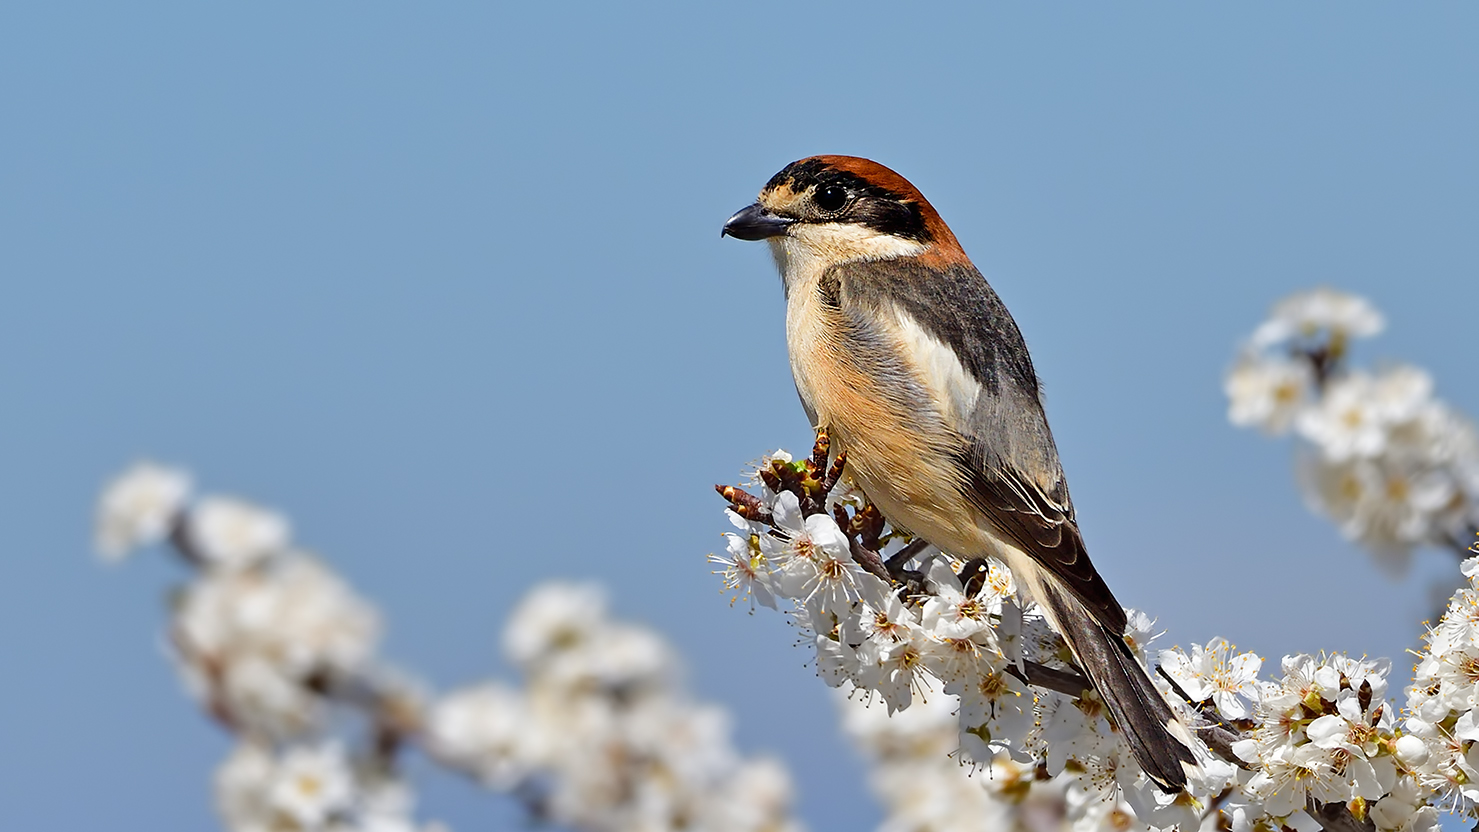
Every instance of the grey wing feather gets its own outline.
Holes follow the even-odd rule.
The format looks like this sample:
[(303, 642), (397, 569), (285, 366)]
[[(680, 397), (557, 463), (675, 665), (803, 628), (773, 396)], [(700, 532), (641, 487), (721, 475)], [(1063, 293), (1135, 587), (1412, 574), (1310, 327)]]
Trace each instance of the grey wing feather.
[(994, 465), (977, 462), (980, 456), (974, 453), (959, 462), (967, 474), (973, 497), (979, 506), (1005, 534), (1047, 571), (1089, 611), (1099, 623), (1112, 632), (1124, 634), (1127, 621), (1124, 611), (1090, 561), (1079, 530), (1071, 515), (1071, 508), (1054, 503), (1019, 471), (1004, 462)]

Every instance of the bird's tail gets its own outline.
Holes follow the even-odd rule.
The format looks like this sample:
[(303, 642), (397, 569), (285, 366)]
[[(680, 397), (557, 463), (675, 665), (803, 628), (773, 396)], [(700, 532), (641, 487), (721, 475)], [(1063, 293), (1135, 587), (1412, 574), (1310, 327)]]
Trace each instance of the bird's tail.
[(1190, 747), (1191, 736), (1185, 725), (1175, 716), (1133, 655), (1122, 634), (1113, 633), (1097, 622), (1082, 605), (1065, 591), (1045, 580), (1036, 597), (1077, 658), (1093, 687), (1104, 701), (1115, 724), (1120, 727), (1136, 760), (1149, 777), (1165, 792), (1174, 793), (1185, 788), (1189, 771), (1197, 771), (1196, 759)]

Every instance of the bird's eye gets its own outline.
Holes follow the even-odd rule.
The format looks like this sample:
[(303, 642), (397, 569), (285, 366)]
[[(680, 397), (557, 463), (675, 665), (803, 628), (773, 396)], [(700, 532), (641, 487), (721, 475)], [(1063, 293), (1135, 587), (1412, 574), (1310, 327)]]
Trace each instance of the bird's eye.
[(826, 212), (831, 212), (839, 210), (847, 203), (848, 193), (846, 189), (837, 185), (830, 185), (825, 187), (818, 189), (814, 197), (814, 201), (817, 207)]

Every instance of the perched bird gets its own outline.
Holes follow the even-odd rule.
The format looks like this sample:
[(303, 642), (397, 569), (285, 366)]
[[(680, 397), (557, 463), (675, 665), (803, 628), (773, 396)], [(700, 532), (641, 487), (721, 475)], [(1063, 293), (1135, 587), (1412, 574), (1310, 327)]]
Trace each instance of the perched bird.
[(877, 162), (849, 156), (815, 156), (792, 163), (771, 178), (756, 201), (727, 220), (722, 235), (770, 242), (786, 294), (789, 358), (796, 387), (813, 426), (826, 429), (836, 448), (846, 452), (849, 475), (887, 519), (945, 551), (968, 559), (990, 554), (1003, 560), (1069, 646), (1144, 770), (1164, 791), (1179, 791), (1196, 765), (1189, 733), (1161, 697), (1125, 643), (1126, 614), (1088, 558), (1041, 398), (1038, 379), (1017, 324), (933, 207), (909, 181)]

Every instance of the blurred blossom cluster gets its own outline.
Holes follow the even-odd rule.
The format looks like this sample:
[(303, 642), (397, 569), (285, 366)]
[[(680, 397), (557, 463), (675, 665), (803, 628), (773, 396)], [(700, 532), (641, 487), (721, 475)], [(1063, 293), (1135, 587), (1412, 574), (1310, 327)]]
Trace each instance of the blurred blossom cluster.
[(1317, 289), (1282, 300), (1245, 346), (1225, 381), (1231, 423), (1277, 435), (1295, 433), (1297, 478), (1311, 508), (1330, 518), (1347, 538), (1363, 545), (1389, 570), (1400, 574), (1416, 545), (1437, 545), (1463, 551), (1479, 529), (1479, 434), (1470, 420), (1433, 395), (1433, 379), (1418, 367), (1396, 364), (1372, 370), (1349, 365), (1350, 342), (1379, 333), (1385, 322), (1367, 300), (1328, 289)]
[(692, 702), (677, 684), (678, 666), (667, 644), (652, 631), (610, 619), (601, 590), (589, 585), (549, 584), (534, 590), (516, 609), (504, 634), (504, 651), (526, 677), (522, 690), (491, 682), (450, 693), (432, 708), (425, 740), (434, 758), (501, 790), (515, 789), (536, 811), (536, 816), (566, 828), (588, 830), (788, 831), (800, 828), (790, 816), (791, 784), (785, 768), (771, 759), (744, 759), (729, 745), (729, 715), (720, 707)]
[[(1009, 569), (993, 559), (960, 560), (900, 534), (839, 477), (846, 460), (830, 460), (824, 435), (810, 458), (797, 461), (783, 450), (763, 459), (745, 489), (721, 485), (732, 527), (724, 554), (709, 555), (735, 599), (786, 611), (812, 651), (818, 676), (845, 693), (844, 726), (873, 763), (872, 785), (888, 811), (888, 832), (938, 832), (984, 828), (1089, 832), (1138, 828), (1398, 832), (1428, 832), (1436, 827), (1439, 803), (1474, 814), (1471, 778), (1479, 777), (1479, 728), (1473, 715), (1479, 696), (1479, 590), (1461, 590), (1433, 635), (1408, 700), (1415, 712), (1406, 729), (1387, 693), (1390, 663), (1332, 655), (1284, 657), (1274, 678), (1260, 678), (1262, 658), (1238, 651), (1225, 640), (1149, 653), (1154, 622), (1130, 609), (1127, 642), (1152, 674), (1168, 703), (1194, 733), (1199, 770), (1184, 793), (1166, 796), (1149, 781), (1075, 666), (1072, 655), (1032, 604), (1021, 608)], [(1479, 574), (1477, 558), (1464, 571)]]
[(171, 594), (168, 641), (184, 685), (207, 713), (238, 739), (235, 748), (216, 772), (216, 803), (225, 828), (238, 832), (431, 832), (442, 826), (415, 821), (415, 792), (401, 774), (406, 754), (412, 751), (522, 802), (531, 819), (573, 830), (747, 832), (794, 830), (789, 773), (775, 761), (743, 757), (729, 743), (728, 716), (721, 708), (692, 701), (682, 687), (677, 660), (666, 642), (649, 630), (612, 619), (595, 587), (553, 584), (534, 589), (515, 612), (504, 634), (505, 651), (526, 680), (519, 686), (489, 681), (437, 697), (377, 655), (380, 622), (377, 611), (324, 563), (295, 546), (284, 516), (240, 499), (194, 494), (190, 476), (176, 469), (141, 462), (107, 485), (99, 501), (95, 528), (98, 551), (114, 562), (143, 547), (166, 543), (192, 569), (186, 583)]

